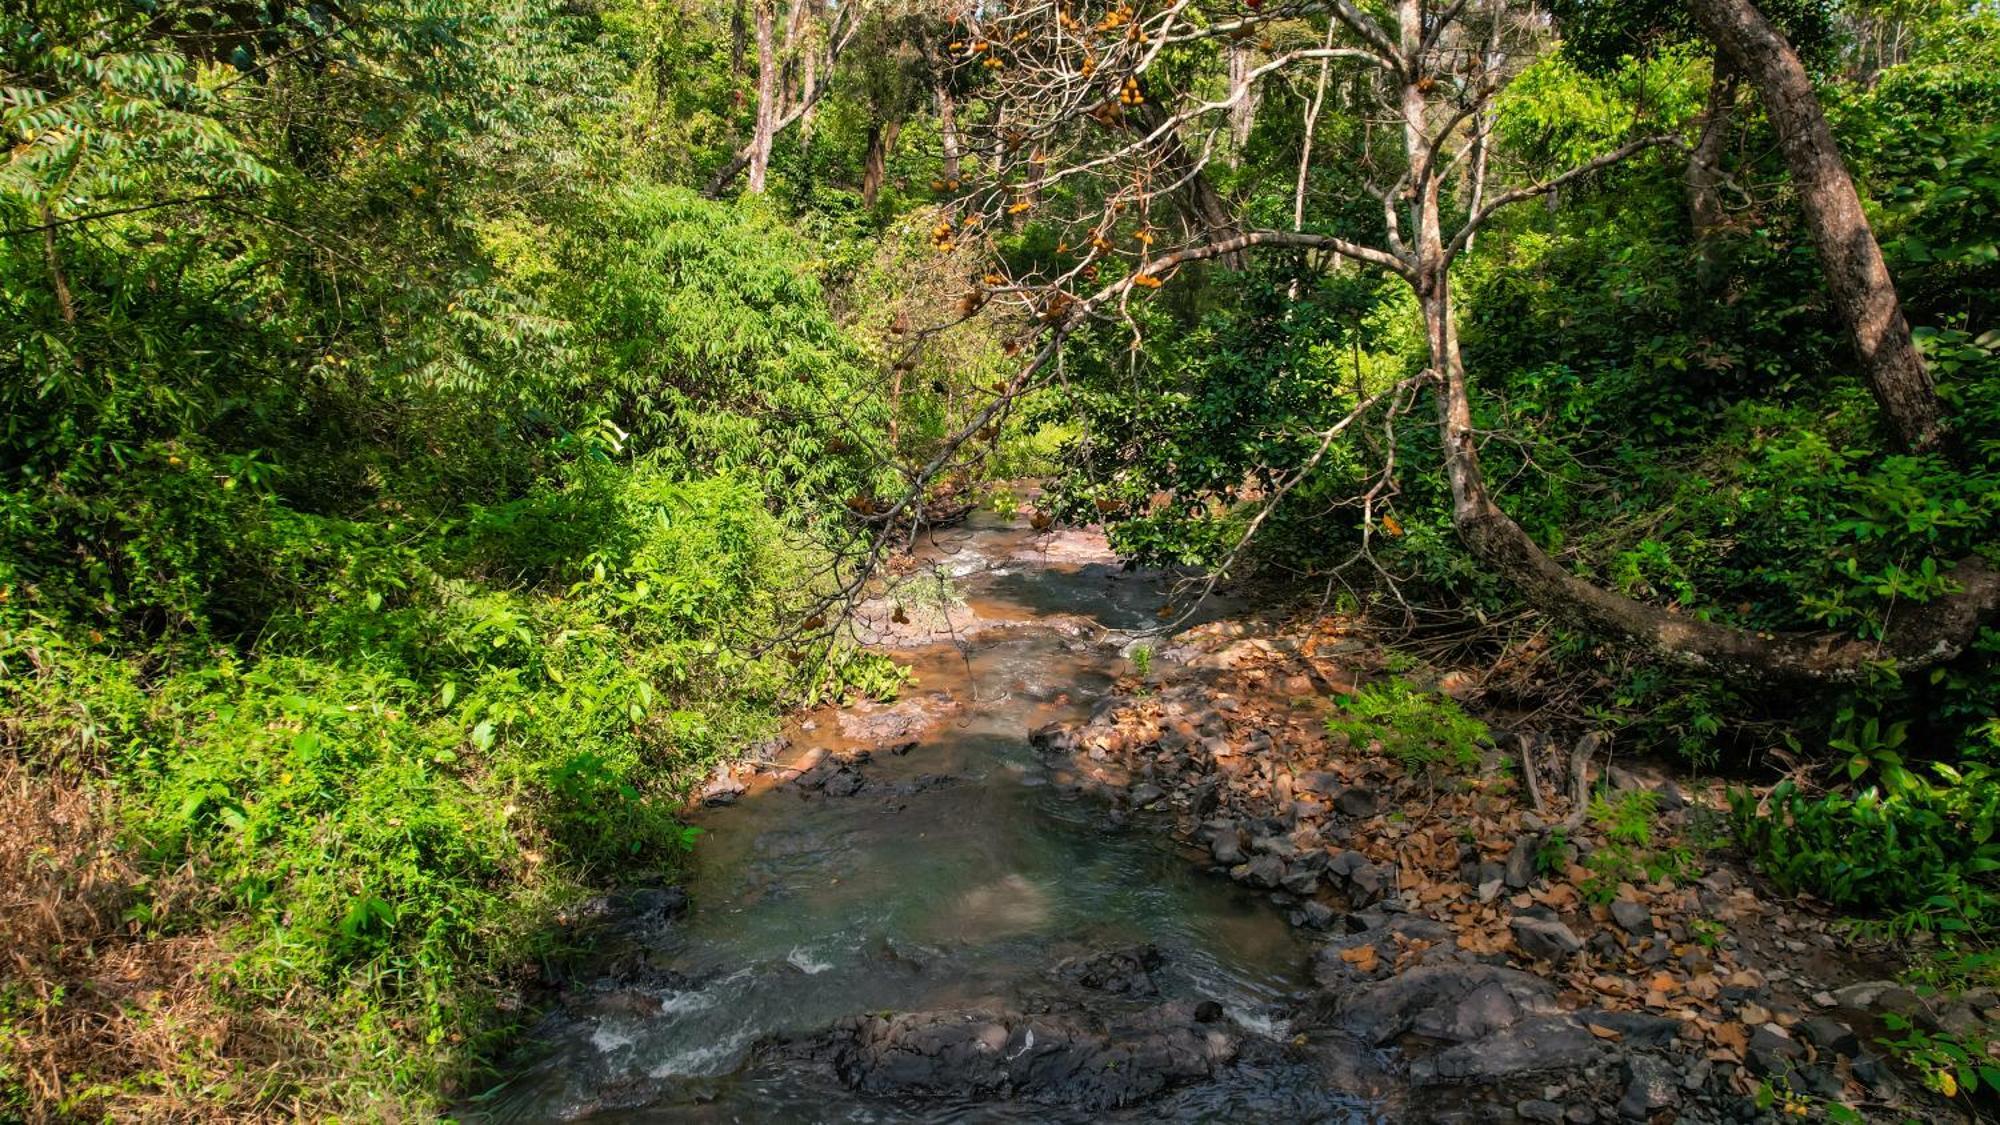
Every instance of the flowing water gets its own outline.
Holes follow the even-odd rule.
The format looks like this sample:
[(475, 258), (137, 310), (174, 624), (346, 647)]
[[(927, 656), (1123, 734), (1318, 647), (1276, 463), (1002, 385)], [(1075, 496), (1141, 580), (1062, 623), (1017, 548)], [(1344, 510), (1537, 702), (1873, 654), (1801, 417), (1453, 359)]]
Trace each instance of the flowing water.
[[(594, 1003), (569, 1001), (539, 1026), (516, 1073), (471, 1116), (500, 1121), (1035, 1121), (1108, 1118), (1251, 1121), (1375, 1120), (1366, 1065), (1347, 1044), (1316, 1045), (1287, 1026), (1288, 1000), (1305, 989), (1308, 947), (1267, 900), (1203, 871), (1146, 816), (1115, 826), (1102, 798), (1080, 793), (1029, 745), (1027, 732), (1049, 721), (1081, 718), (1129, 665), (1119, 648), (1155, 620), (1169, 593), (1161, 576), (1123, 570), (1094, 535), (1073, 531), (1042, 535), (990, 516), (929, 543), (905, 589), (910, 623), (894, 623), (887, 603), (865, 608), (873, 641), (913, 666), (919, 679), (895, 706), (825, 711), (794, 721), (782, 758), (874, 746), (860, 791), (842, 797), (762, 779), (730, 805), (702, 810), (686, 915), (609, 943), (626, 962), (639, 947), (650, 972), (599, 985)], [(1047, 998), (1050, 965), (1066, 956), (1149, 941), (1165, 955), (1155, 979), (1167, 999), (1214, 999), (1248, 1036), (1282, 1044), (1146, 1104), (1105, 1115), (1013, 1102), (886, 1100), (848, 1091), (826, 1071), (756, 1049), (761, 1041), (808, 1034), (857, 1013), (973, 1008), (1015, 1009)]]

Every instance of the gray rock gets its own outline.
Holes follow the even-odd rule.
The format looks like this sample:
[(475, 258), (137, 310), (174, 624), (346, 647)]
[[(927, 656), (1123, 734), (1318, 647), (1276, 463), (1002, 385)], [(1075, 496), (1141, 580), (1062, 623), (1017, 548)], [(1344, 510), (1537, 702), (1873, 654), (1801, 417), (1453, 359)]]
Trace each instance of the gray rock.
[(1614, 921), (1624, 930), (1636, 936), (1647, 936), (1655, 931), (1650, 911), (1644, 905), (1620, 899), (1611, 903), (1609, 909)]
[(1135, 808), (1143, 808), (1152, 804), (1165, 796), (1165, 792), (1160, 786), (1150, 783), (1143, 783), (1134, 787), (1130, 792), (1129, 797), (1131, 805)]
[(1833, 995), (1837, 1004), (1843, 1008), (1855, 1011), (1865, 1011), (1874, 1007), (1877, 1001), (1885, 992), (1899, 988), (1893, 981), (1877, 980), (1856, 983), (1834, 990)]
[(1341, 791), (1335, 801), (1335, 806), (1338, 811), (1347, 816), (1358, 819), (1374, 816), (1378, 810), (1378, 799), (1375, 793), (1362, 787), (1350, 787)]
[(1650, 1055), (1630, 1055), (1624, 1061), (1625, 1093), (1618, 1106), (1619, 1114), (1627, 1119), (1645, 1121), (1655, 1112), (1676, 1105), (1681, 1097), (1675, 1070), (1665, 1061)]
[(1597, 1040), (1570, 1016), (1558, 1014), (1524, 1019), (1504, 1029), (1474, 1041), (1454, 1046), (1411, 1064), (1411, 1080), (1421, 1086), (1441, 1083), (1493, 1084), (1531, 1073), (1574, 1070), (1587, 1065), (1599, 1055)]
[(1779, 1077), (1789, 1074), (1804, 1057), (1805, 1049), (1800, 1043), (1771, 1029), (1769, 1025), (1757, 1027), (1753, 1032), (1748, 1045), (1746, 1061), (1754, 1072), (1767, 1077)]
[(1399, 974), (1361, 986), (1343, 1000), (1336, 1019), (1342, 1027), (1364, 1041), (1380, 1047), (1416, 1030), (1437, 1038), (1482, 1037), (1501, 1026), (1511, 1026), (1524, 1016), (1556, 1012), (1554, 987), (1549, 981), (1518, 970), (1484, 964), (1449, 963), (1417, 966)]
[(1366, 905), (1380, 901), (1395, 884), (1396, 868), (1390, 865), (1366, 864), (1350, 873), (1348, 879), (1351, 900), (1357, 905)]
[[(1451, 927), (1417, 915), (1384, 915), (1372, 912), (1347, 915), (1348, 935), (1332, 940), (1314, 956), (1313, 977), (1323, 988), (1336, 989), (1384, 975), (1396, 961), (1405, 941), (1413, 940), (1431, 943), (1432, 949), (1427, 956), (1445, 956), (1455, 949)], [(1361, 973), (1352, 962), (1342, 959), (1341, 954), (1365, 945), (1376, 947), (1378, 967), (1374, 972)]]
[(1331, 927), (1336, 917), (1335, 911), (1329, 906), (1316, 900), (1309, 900), (1302, 904), (1294, 919), (1294, 923), (1311, 929), (1323, 930)]
[(1146, 1011), (1110, 1030), (1083, 1016), (1059, 1013), (1034, 1015), (973, 1009), (851, 1017), (807, 1038), (765, 1045), (764, 1052), (828, 1065), (844, 1085), (870, 1095), (896, 1097), (944, 1097), (971, 1102), (1016, 1099), (1099, 1111), (1140, 1102), (1178, 1084), (1206, 1079), (1235, 1058), (1240, 1042), (1225, 1024), (1199, 1022), (1190, 1008), (1168, 1005)]
[(1216, 832), (1211, 844), (1211, 854), (1217, 863), (1233, 866), (1243, 863), (1245, 859), (1241, 830), (1232, 823), (1227, 827)]
[(1827, 1016), (1822, 1015), (1803, 1020), (1798, 1029), (1805, 1039), (1823, 1051), (1828, 1051), (1852, 1058), (1859, 1053), (1861, 1044), (1858, 1036), (1849, 1026)]
[(1284, 890), (1302, 896), (1309, 896), (1317, 890), (1320, 878), (1319, 873), (1304, 864), (1290, 869), (1280, 882)]
[(1054, 978), (1097, 991), (1132, 997), (1149, 997), (1157, 995), (1158, 988), (1151, 974), (1163, 964), (1163, 955), (1157, 946), (1149, 943), (1064, 959), (1049, 970)]
[(1584, 1022), (1619, 1032), (1621, 1044), (1629, 1048), (1663, 1048), (1671, 1044), (1680, 1033), (1681, 1022), (1672, 1018), (1634, 1011), (1588, 1011), (1577, 1013)]
[(1517, 1103), (1515, 1110), (1517, 1117), (1524, 1121), (1540, 1123), (1544, 1125), (1561, 1125), (1564, 1119), (1563, 1107), (1553, 1102), (1539, 1099), (1528, 1099)]
[(826, 778), (821, 788), (826, 795), (833, 797), (851, 797), (862, 788), (863, 779), (860, 773), (846, 767), (841, 767)]
[(1344, 784), (1339, 774), (1325, 771), (1309, 771), (1299, 774), (1294, 781), (1294, 790), (1330, 796), (1339, 792)]
[(1247, 885), (1263, 889), (1277, 889), (1287, 875), (1285, 861), (1274, 855), (1266, 854), (1255, 857), (1247, 862), (1232, 868), (1230, 873), (1232, 878)]
[(1502, 875), (1508, 887), (1515, 890), (1525, 889), (1532, 884), (1536, 873), (1536, 857), (1541, 841), (1533, 835), (1524, 835), (1517, 840), (1507, 856)]
[(1515, 916), (1509, 923), (1517, 943), (1529, 956), (1542, 960), (1559, 961), (1582, 949), (1584, 943), (1571, 929), (1554, 918), (1522, 913)]

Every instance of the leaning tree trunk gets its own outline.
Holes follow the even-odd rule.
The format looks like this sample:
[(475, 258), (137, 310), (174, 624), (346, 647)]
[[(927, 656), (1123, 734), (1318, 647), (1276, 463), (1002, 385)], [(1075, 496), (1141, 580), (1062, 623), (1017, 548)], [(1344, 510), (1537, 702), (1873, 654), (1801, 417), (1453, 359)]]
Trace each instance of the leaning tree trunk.
[(1944, 439), (1944, 417), (1932, 381), (1917, 350), (1878, 245), (1806, 71), (1789, 43), (1749, 0), (1688, 0), (1690, 9), (1735, 67), (1754, 83), (1783, 150), (1837, 310), (1848, 329), (1871, 390), (1902, 444), (1913, 451), (1937, 447)]
[[(1545, 552), (1496, 502), (1483, 475), (1467, 374), (1460, 351), (1449, 273), (1450, 262), (1439, 216), (1438, 178), (1425, 171), (1432, 154), (1427, 125), (1426, 74), (1408, 77), (1400, 101), (1407, 149), (1420, 189), (1410, 203), (1414, 241), (1407, 274), (1424, 317), (1446, 477), (1451, 490), (1453, 525), (1471, 553), (1519, 590), (1529, 605), (1588, 631), (1634, 643), (1657, 656), (1682, 664), (1730, 669), (1768, 681), (1860, 680), (1884, 660), (1894, 659), (1907, 668), (1924, 667), (1958, 655), (1976, 634), (1978, 625), (2000, 611), (2000, 574), (1975, 558), (1960, 563), (1952, 574), (1962, 587), (1960, 593), (1900, 611), (1883, 641), (1871, 641), (1834, 633), (1765, 633), (1710, 624), (1614, 592), (1575, 575)], [(1416, 0), (1402, 0), (1405, 40), (1414, 39), (1418, 25)]]
[(761, 195), (766, 189), (768, 169), (780, 107), (775, 45), (775, 0), (757, 0), (755, 14), (758, 61), (756, 121), (748, 159), (748, 190)]
[(1771, 682), (1864, 680), (1882, 662), (1893, 659), (1906, 669), (1926, 667), (1959, 655), (1982, 624), (2000, 611), (2000, 573), (1971, 558), (1952, 571), (1962, 590), (1946, 598), (1901, 610), (1884, 640), (1874, 641), (1836, 633), (1767, 633), (1716, 625), (1620, 595), (1575, 575), (1547, 554), (1495, 501), (1484, 479), (1473, 422), (1467, 376), (1459, 349), (1448, 281), (1441, 274), (1433, 287), (1419, 293), (1437, 382), (1435, 390), (1447, 479), (1451, 485), (1454, 527), (1471, 552), (1521, 592), (1528, 604), (1589, 631), (1633, 643), (1655, 655), (1679, 664), (1731, 670)]

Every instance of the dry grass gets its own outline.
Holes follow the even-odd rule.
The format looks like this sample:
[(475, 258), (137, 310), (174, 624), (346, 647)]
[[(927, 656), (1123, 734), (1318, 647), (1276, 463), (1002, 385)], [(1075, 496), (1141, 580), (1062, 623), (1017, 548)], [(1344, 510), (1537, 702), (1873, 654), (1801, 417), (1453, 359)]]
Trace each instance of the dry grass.
[[(324, 1110), (309, 1093), (325, 1054), (284, 1011), (239, 1012), (224, 1002), (215, 982), (226, 960), (213, 933), (199, 924), (204, 895), (192, 871), (147, 880), (119, 846), (111, 799), (104, 787), (82, 779), (38, 773), (0, 751), (0, 973), (0, 1120), (194, 1122), (258, 1121), (316, 1116)], [(142, 904), (153, 915), (143, 928), (128, 913)]]

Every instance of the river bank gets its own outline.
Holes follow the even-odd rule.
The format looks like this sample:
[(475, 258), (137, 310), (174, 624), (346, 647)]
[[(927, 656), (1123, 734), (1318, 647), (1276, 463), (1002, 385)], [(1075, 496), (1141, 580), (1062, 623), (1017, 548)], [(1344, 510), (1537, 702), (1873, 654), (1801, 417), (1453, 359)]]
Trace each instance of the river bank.
[(1956, 1020), (1877, 979), (1891, 962), (1842, 942), (1823, 917), (1765, 897), (1717, 848), (1720, 789), (1632, 770), (1596, 737), (1576, 753), (1531, 730), (1486, 739), (1378, 709), (1356, 727), (1357, 703), (1401, 682), (1387, 654), (1334, 619), (1277, 625), (1218, 599), (1207, 621), (1163, 640), (1148, 637), (1171, 593), (1169, 576), (1126, 570), (1089, 531), (1045, 533), (985, 515), (922, 548), (856, 617), (861, 636), (912, 666), (916, 680), (897, 702), (818, 710), (710, 781), (694, 823), (704, 831), (686, 886), (616, 895), (600, 909), (598, 949), (531, 1037), (508, 1081), (471, 1108), (483, 1120), (1308, 1120), (1749, 1121), (1807, 1098), (1843, 1100), (1885, 1120), (1932, 1107), (1891, 1074), (1872, 1043), (1885, 1008)]

